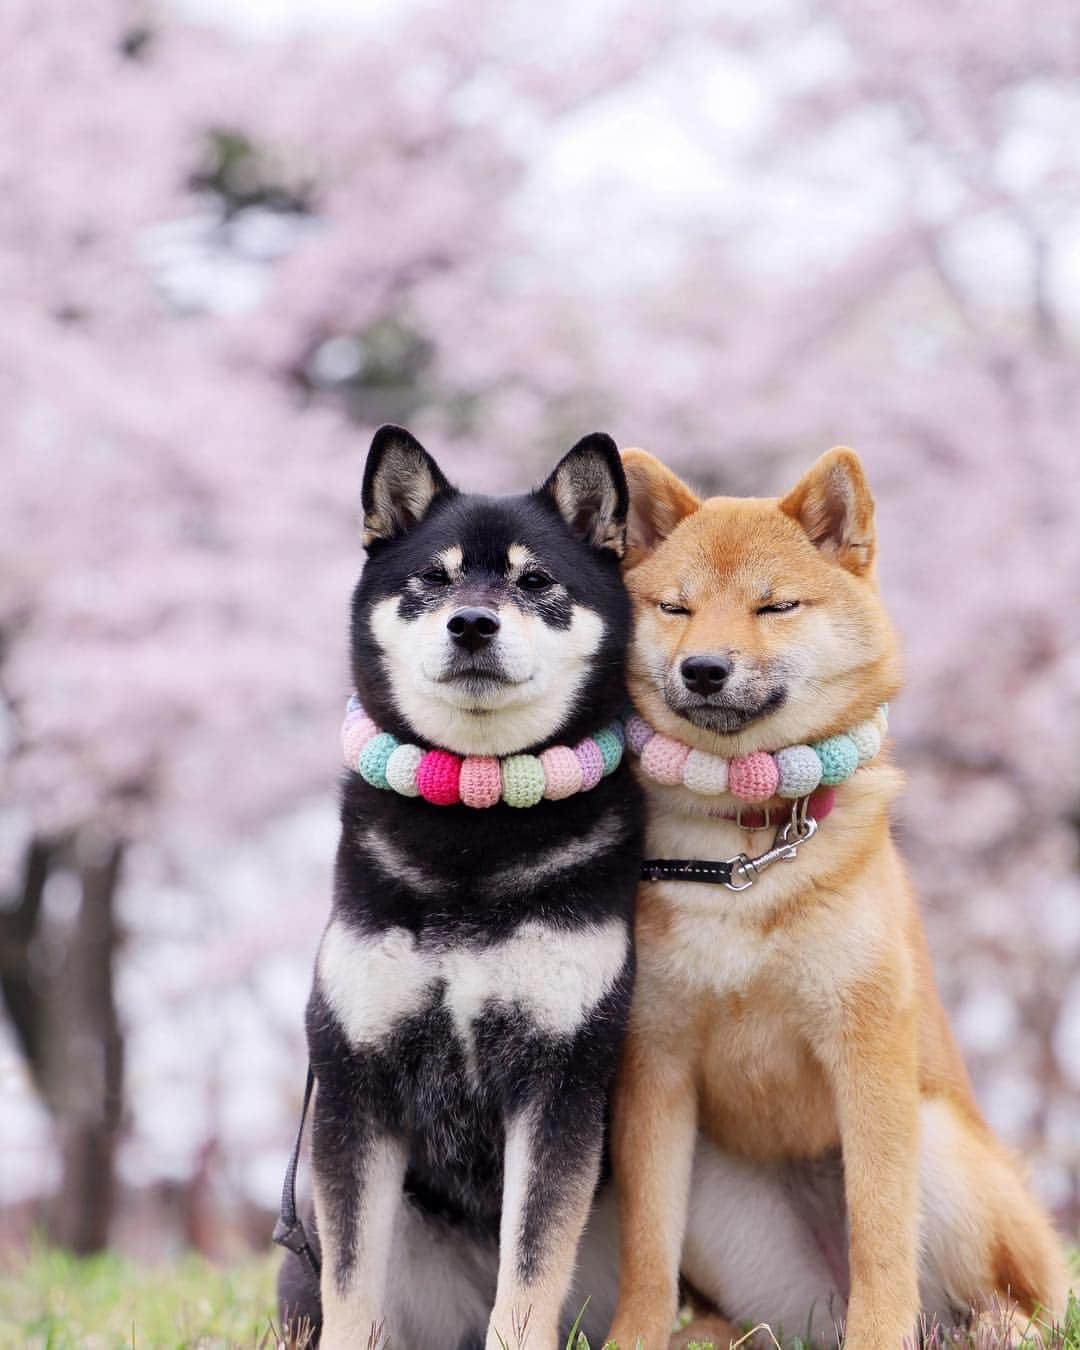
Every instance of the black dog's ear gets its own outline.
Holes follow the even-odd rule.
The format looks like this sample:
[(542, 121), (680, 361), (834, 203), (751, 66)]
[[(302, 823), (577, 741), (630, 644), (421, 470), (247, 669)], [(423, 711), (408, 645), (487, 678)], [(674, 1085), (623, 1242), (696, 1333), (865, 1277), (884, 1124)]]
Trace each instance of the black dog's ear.
[(407, 430), (388, 423), (375, 432), (366, 462), (362, 486), (363, 542), (365, 548), (401, 536), (424, 518), (437, 498), (455, 493), (433, 458)]
[(539, 491), (548, 497), (574, 534), (594, 547), (609, 549), (622, 559), (626, 544), (626, 523), (629, 495), (625, 476), (615, 441), (603, 433), (593, 433), (579, 441), (561, 460)]

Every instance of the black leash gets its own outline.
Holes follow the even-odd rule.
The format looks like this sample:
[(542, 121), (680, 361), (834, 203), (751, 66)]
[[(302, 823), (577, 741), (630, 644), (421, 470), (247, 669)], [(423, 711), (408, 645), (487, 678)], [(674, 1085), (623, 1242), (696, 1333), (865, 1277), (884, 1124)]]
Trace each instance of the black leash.
[(309, 1109), (314, 1083), (314, 1074), (309, 1064), (307, 1074), (299, 1125), (285, 1174), (279, 1216), (273, 1234), (273, 1241), (300, 1256), (307, 1264), (318, 1283), (320, 1277), (321, 1262), (310, 1244), (296, 1205), (296, 1180), (306, 1117)]
[(642, 863), (641, 875), (643, 881), (675, 880), (730, 885), (737, 860), (713, 861), (693, 859), (647, 859)]

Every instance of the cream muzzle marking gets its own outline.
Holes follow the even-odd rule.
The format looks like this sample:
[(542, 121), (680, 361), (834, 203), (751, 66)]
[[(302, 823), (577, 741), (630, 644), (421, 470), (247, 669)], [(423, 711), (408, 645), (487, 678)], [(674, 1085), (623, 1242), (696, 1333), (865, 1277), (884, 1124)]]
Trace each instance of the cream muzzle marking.
[[(401, 605), (419, 600), (420, 579), (412, 578), (402, 591), (380, 600), (371, 610), (370, 627), (379, 649), (379, 661), (392, 691), (396, 709), (423, 744), (448, 748), (463, 756), (504, 756), (530, 744), (546, 743), (573, 711), (607, 633), (604, 618), (586, 605), (574, 604), (558, 582), (550, 585), (544, 604), (555, 607), (566, 622), (553, 625), (530, 603), (498, 604), (498, 631), (484, 650), (465, 660), (448, 630), (458, 606), (456, 600), (437, 607), (425, 603), (423, 614), (404, 622)], [(510, 544), (507, 553), (507, 585), (514, 586), (531, 556), (521, 544)], [(455, 547), (443, 551), (437, 560), (454, 580), (454, 557)]]
[[(637, 712), (629, 711), (624, 720), (627, 747), (638, 756), (645, 775), (666, 786), (681, 786), (703, 796), (735, 795), (740, 804), (736, 811), (717, 815), (751, 831), (770, 826), (774, 813), (781, 819), (771, 847), (753, 858), (742, 852), (726, 860), (676, 859), (645, 859), (641, 878), (648, 881), (677, 880), (721, 885), (732, 891), (746, 890), (774, 862), (795, 860), (799, 848), (815, 836), (820, 821), (834, 808), (835, 788), (880, 753), (887, 727), (887, 705), (883, 704), (875, 716), (846, 732), (808, 744), (782, 748), (772, 753), (761, 751), (728, 760), (694, 748), (656, 731)], [(786, 804), (747, 812), (742, 803), (759, 805), (778, 797)]]

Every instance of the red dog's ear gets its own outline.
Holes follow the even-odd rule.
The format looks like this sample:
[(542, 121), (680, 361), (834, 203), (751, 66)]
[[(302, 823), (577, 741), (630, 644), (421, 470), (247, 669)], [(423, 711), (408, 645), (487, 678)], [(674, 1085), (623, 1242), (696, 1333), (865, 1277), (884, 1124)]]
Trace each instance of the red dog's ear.
[(651, 454), (641, 449), (632, 448), (622, 452), (622, 462), (630, 492), (630, 506), (627, 524), (627, 546), (625, 567), (633, 567), (669, 535), (680, 522), (699, 508), (700, 500), (681, 479)]
[(779, 505), (781, 510), (800, 524), (816, 547), (850, 572), (860, 576), (868, 572), (873, 566), (876, 548), (873, 499), (858, 455), (848, 447), (837, 447), (823, 454)]

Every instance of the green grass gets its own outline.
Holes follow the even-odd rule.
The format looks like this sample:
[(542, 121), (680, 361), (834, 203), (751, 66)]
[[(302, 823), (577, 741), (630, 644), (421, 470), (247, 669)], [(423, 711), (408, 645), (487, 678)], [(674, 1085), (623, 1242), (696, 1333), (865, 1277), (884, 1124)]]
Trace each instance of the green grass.
[(273, 1255), (223, 1269), (192, 1255), (164, 1265), (139, 1265), (112, 1254), (83, 1259), (40, 1247), (26, 1259), (0, 1272), (0, 1346), (32, 1350), (220, 1350), (274, 1346), (270, 1320), (274, 1313), (274, 1281), (279, 1257)]
[[(1013, 1345), (1006, 1333), (1008, 1318), (986, 1318), (975, 1330), (923, 1328), (927, 1350), (1005, 1350)], [(1017, 1320), (1012, 1322), (1013, 1330), (1030, 1332), (1022, 1341), (1023, 1350), (1080, 1350), (1080, 1298), (1071, 1294), (1063, 1325), (1052, 1329), (1038, 1317), (1027, 1325)], [(750, 1328), (745, 1328), (745, 1350), (773, 1347), (780, 1347), (768, 1328)], [(710, 1342), (691, 1342), (686, 1350), (719, 1350)], [(787, 1350), (810, 1350), (801, 1339), (792, 1340)], [(1073, 1255), (1073, 1267), (1080, 1276), (1080, 1253)], [(579, 1346), (574, 1350), (588, 1350), (587, 1346)], [(733, 1343), (743, 1347), (744, 1341)]]
[[(162, 1265), (140, 1265), (113, 1254), (83, 1260), (40, 1246), (27, 1257), (0, 1271), (0, 1347), (24, 1350), (271, 1350), (277, 1344), (274, 1332), (274, 1280), (279, 1257), (273, 1254), (222, 1269), (194, 1255)], [(1061, 1335), (1027, 1343), (1057, 1350), (1080, 1350), (1080, 1303), (1072, 1299)], [(940, 1341), (940, 1345), (996, 1350), (1003, 1342), (991, 1332)], [(584, 1336), (579, 1336), (575, 1350), (589, 1350)]]

